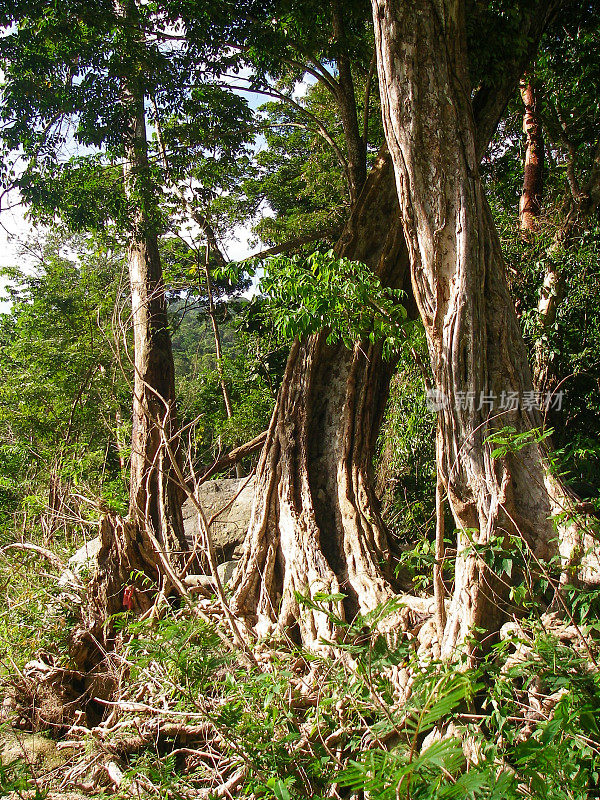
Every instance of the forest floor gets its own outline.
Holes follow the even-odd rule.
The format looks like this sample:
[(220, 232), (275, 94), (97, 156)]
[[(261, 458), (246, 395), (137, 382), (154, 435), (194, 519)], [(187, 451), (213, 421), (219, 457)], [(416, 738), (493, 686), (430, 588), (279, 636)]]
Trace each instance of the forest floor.
[[(316, 653), (305, 651), (284, 636), (256, 643), (248, 654), (239, 649), (218, 598), (196, 597), (191, 607), (180, 608), (165, 602), (144, 621), (123, 613), (116, 648), (93, 674), (78, 674), (69, 660), (68, 642), (87, 588), (65, 586), (59, 566), (65, 555), (65, 542), (54, 545), (56, 558), (25, 551), (4, 552), (1, 570), (7, 605), (0, 622), (3, 706), (0, 730), (0, 797), (78, 800), (82, 797), (233, 798), (341, 798), (391, 800), (425, 798), (583, 798), (599, 796), (600, 753), (599, 592), (576, 593), (572, 619), (538, 611), (532, 602), (528, 616), (506, 622), (500, 640), (476, 667), (440, 662), (434, 620), (422, 620), (413, 630), (396, 637), (381, 633), (384, 621), (398, 610), (395, 603), (350, 623), (335, 619), (339, 636)], [(333, 616), (333, 606), (325, 596), (318, 601), (323, 613)]]

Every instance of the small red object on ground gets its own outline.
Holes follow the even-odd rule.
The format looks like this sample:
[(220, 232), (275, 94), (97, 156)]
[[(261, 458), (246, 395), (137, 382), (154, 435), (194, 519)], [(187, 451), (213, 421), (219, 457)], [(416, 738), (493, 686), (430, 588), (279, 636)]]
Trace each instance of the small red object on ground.
[(133, 585), (129, 585), (124, 589), (123, 596), (123, 606), (126, 610), (131, 611), (133, 610), (134, 602), (135, 590)]

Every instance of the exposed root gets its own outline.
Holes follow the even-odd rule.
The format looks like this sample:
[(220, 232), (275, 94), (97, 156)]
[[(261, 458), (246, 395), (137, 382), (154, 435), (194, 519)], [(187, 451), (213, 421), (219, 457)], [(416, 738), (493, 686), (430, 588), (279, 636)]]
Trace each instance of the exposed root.
[(81, 719), (83, 709), (86, 705), (90, 695), (86, 692), (84, 674), (77, 671), (65, 669), (54, 663), (52, 657), (46, 656), (47, 662), (41, 658), (30, 661), (18, 675), (12, 676), (9, 681), (11, 698), (12, 724), (14, 728), (34, 731), (49, 730), (55, 736), (60, 735)]
[[(50, 731), (69, 760), (59, 777), (55, 771), (37, 779), (36, 787), (64, 796), (74, 789), (87, 793), (111, 792), (139, 796), (170, 794), (155, 776), (163, 769), (177, 769), (177, 796), (191, 800), (201, 798), (251, 796), (250, 781), (268, 781), (243, 728), (235, 730), (237, 715), (249, 714), (252, 736), (261, 736), (262, 713), (267, 727), (272, 708), (264, 704), (263, 692), (277, 690), (272, 701), (282, 720), (261, 746), (277, 745), (290, 766), (299, 796), (311, 796), (310, 780), (302, 771), (302, 764), (324, 754), (332, 767), (327, 788), (318, 790), (323, 797), (349, 797), (343, 788), (343, 773), (349, 762), (372, 749), (389, 753), (406, 746), (417, 756), (433, 743), (452, 736), (460, 740), (467, 765), (477, 765), (481, 755), (481, 737), (472, 733), (484, 717), (479, 706), (461, 706), (434, 728), (416, 736), (425, 679), (436, 682), (440, 676), (452, 674), (440, 664), (440, 639), (436, 621), (436, 599), (398, 594), (382, 609), (358, 618), (354, 623), (333, 624), (336, 637), (325, 641), (319, 658), (293, 645), (287, 637), (247, 640), (254, 656), (251, 666), (240, 658), (223, 607), (216, 596), (201, 597), (179, 611), (170, 606), (163, 594), (155, 613), (148, 613), (147, 629), (129, 642), (124, 635), (114, 638), (114, 648), (88, 673), (66, 669), (44, 657), (36, 658), (13, 681), (13, 726)], [(163, 622), (191, 630), (191, 637), (209, 635), (212, 649), (216, 633), (224, 645), (216, 644), (217, 666), (202, 690), (185, 692), (186, 676), (177, 678), (168, 665), (177, 654), (153, 646), (154, 639), (161, 636)], [(562, 693), (548, 691), (541, 682), (533, 680), (514, 691), (521, 705), (510, 721), (519, 727), (524, 741), (551, 718)], [(502, 629), (513, 647), (505, 658), (506, 671), (535, 659), (534, 636), (524, 623), (513, 622)], [(581, 637), (589, 633), (549, 613), (541, 616), (541, 627), (589, 661)], [(319, 612), (326, 620), (335, 615), (337, 601), (322, 600)], [(150, 757), (156, 771), (135, 768)], [(185, 652), (194, 653), (194, 638), (186, 639)], [(382, 650), (390, 656), (370, 664)], [(141, 661), (137, 655), (140, 647), (149, 649)], [(508, 769), (499, 761), (498, 770)]]
[(558, 544), (562, 565), (561, 587), (566, 584), (583, 585), (591, 587), (600, 585), (600, 550), (598, 546), (600, 531), (596, 510), (589, 504), (578, 502), (569, 492), (563, 483), (547, 470), (544, 477), (546, 490), (549, 498), (552, 514), (557, 524)]

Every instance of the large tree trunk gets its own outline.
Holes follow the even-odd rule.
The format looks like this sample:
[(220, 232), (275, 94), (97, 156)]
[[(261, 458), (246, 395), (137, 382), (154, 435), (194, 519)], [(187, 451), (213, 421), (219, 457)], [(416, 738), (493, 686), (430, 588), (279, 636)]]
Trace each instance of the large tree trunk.
[[(489, 640), (498, 630), (507, 612), (509, 575), (494, 573), (485, 562), (485, 550), (497, 536), (510, 548), (509, 536), (522, 536), (539, 558), (552, 554), (553, 529), (550, 519), (550, 502), (544, 486), (545, 467), (542, 449), (535, 443), (495, 460), (485, 438), (509, 424), (519, 433), (541, 426), (539, 412), (526, 406), (533, 387), (524, 346), (505, 278), (500, 246), (479, 179), (475, 128), (471, 103), (462, 1), (450, 0), (400, 2), (396, 0), (372, 0), (385, 131), (394, 164), (405, 234), (409, 249), (414, 293), (426, 330), (434, 379), (440, 396), (439, 462), (459, 534), (455, 588), (444, 636), (443, 651), (448, 656), (479, 628)], [(498, 408), (502, 398), (518, 397), (517, 408)]]
[(128, 253), (134, 339), (134, 383), (130, 502), (130, 518), (157, 538), (166, 550), (174, 555), (181, 552), (184, 540), (181, 508), (184, 493), (177, 485), (166, 444), (177, 458), (179, 452), (175, 396), (174, 365), (156, 228), (157, 220), (152, 220), (147, 209), (156, 207), (149, 195), (156, 191), (150, 180), (147, 153), (146, 126), (143, 98), (132, 98), (136, 112), (126, 144), (125, 181), (130, 202), (141, 201), (135, 214)]
[[(347, 618), (370, 610), (394, 594), (389, 569), (389, 547), (373, 489), (372, 458), (394, 364), (383, 360), (381, 345), (360, 342), (351, 351), (341, 344), (327, 345), (325, 332), (294, 343), (258, 468), (256, 494), (244, 555), (235, 581), (234, 611), (260, 632), (291, 630), (305, 645), (315, 647), (320, 637), (329, 639), (335, 635), (334, 627), (324, 614), (299, 606), (296, 592), (313, 596), (318, 592), (344, 593), (347, 599), (336, 610)], [(366, 262), (391, 286), (402, 287), (408, 270), (407, 255), (399, 219), (397, 200), (388, 154), (379, 156), (337, 247), (338, 255)]]
[[(393, 587), (384, 567), (388, 559), (387, 544), (370, 473), (373, 451), (394, 365), (383, 361), (379, 348), (358, 344), (352, 353), (341, 346), (327, 347), (324, 334), (294, 345), (258, 469), (256, 498), (244, 556), (236, 577), (234, 607), (249, 622), (265, 629), (290, 627), (308, 646), (314, 646), (320, 635), (330, 636), (335, 632), (324, 616), (299, 607), (293, 592), (338, 587), (349, 597), (342, 611), (351, 616), (357, 609), (366, 610), (388, 597)], [(389, 154), (380, 157), (368, 179), (339, 244), (338, 254), (370, 263), (390, 285), (404, 285), (408, 295), (413, 295), (403, 276), (406, 257)], [(484, 85), (476, 95), (477, 161), (482, 158), (507, 103), (535, 50), (556, 0), (538, 0), (523, 13), (522, 29), (529, 46), (516, 52), (493, 91)]]

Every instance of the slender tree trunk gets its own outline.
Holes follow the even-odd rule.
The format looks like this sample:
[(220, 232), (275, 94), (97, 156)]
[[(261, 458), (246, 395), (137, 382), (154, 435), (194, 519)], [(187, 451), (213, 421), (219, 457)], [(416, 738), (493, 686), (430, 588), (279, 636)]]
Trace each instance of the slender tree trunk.
[(173, 358), (158, 245), (157, 220), (152, 217), (152, 209), (156, 209), (155, 190), (149, 175), (144, 98), (134, 79), (124, 85), (124, 104), (131, 113), (130, 125), (125, 135), (125, 159), (124, 172), (126, 192), (133, 211), (132, 227), (127, 255), (130, 281), (134, 350), (133, 412), (129, 516), (125, 520), (108, 515), (102, 520), (100, 528), (101, 543), (97, 572), (90, 588), (90, 598), (83, 621), (72, 642), (72, 654), (79, 665), (88, 669), (101, 659), (103, 649), (110, 651), (114, 634), (112, 615), (127, 610), (142, 612), (149, 608), (158, 589), (166, 591), (178, 580), (176, 572), (186, 550), (182, 513), (183, 492), (177, 483), (166, 444), (179, 459)]
[[(215, 351), (216, 365), (226, 412), (227, 419), (232, 419), (233, 412), (230, 395), (223, 367), (223, 359), (220, 334), (216, 314), (216, 309), (213, 296), (212, 285), (209, 264), (210, 248), (207, 244), (204, 267), (205, 277), (205, 285), (207, 293), (209, 317), (210, 317), (215, 345)], [(241, 467), (238, 461), (235, 465), (236, 477), (242, 477)]]
[(227, 418), (231, 419), (233, 414), (230, 396), (223, 369), (223, 361), (220, 334), (216, 317), (216, 311), (212, 289), (212, 284), (209, 267), (209, 249), (207, 248), (204, 267), (205, 277), (205, 284), (208, 300), (208, 307), (215, 345), (216, 362)]
[(561, 267), (561, 252), (571, 247), (577, 230), (585, 227), (591, 217), (600, 206), (600, 141), (596, 146), (593, 163), (586, 182), (581, 189), (575, 176), (574, 147), (568, 170), (571, 195), (564, 211), (564, 218), (544, 259), (544, 277), (537, 309), (540, 329), (540, 337), (536, 347), (534, 367), (534, 380), (537, 387), (545, 392), (551, 389), (556, 378), (552, 373), (547, 350), (547, 343), (544, 338), (555, 322), (559, 308), (567, 292), (566, 278)]
[(360, 131), (358, 118), (354, 85), (345, 31), (343, 6), (339, 0), (332, 0), (332, 23), (334, 39), (338, 49), (336, 60), (338, 68), (337, 95), (337, 100), (347, 151), (350, 199), (352, 207), (356, 202), (367, 177), (366, 148), (366, 142)]
[[(533, 233), (537, 230), (541, 212), (543, 192), (544, 140), (540, 108), (541, 99), (540, 93), (531, 76), (526, 73), (520, 83), (520, 94), (524, 106), (523, 121), (523, 131), (526, 137), (523, 170), (523, 184), (519, 207), (520, 228), (525, 235)], [(535, 346), (533, 369), (533, 383), (541, 392), (547, 388), (549, 374), (549, 364), (547, 348), (543, 335), (554, 323), (558, 306), (564, 294), (564, 282), (550, 251), (545, 260), (545, 272), (538, 305), (538, 316), (542, 333)]]
[(117, 409), (115, 416), (115, 444), (118, 457), (121, 474), (124, 479), (126, 476), (126, 445), (125, 438), (123, 435), (122, 427), (123, 423), (120, 412)]
[[(545, 466), (542, 451), (535, 443), (495, 460), (485, 438), (508, 424), (521, 433), (541, 425), (540, 414), (523, 403), (533, 389), (526, 353), (505, 279), (500, 244), (482, 191), (468, 76), (463, 4), (458, 0), (400, 2), (396, 0), (372, 0), (380, 85), (387, 88), (381, 100), (385, 130), (394, 165), (404, 229), (409, 250), (414, 294), (426, 330), (434, 379), (441, 399), (439, 464), (459, 533), (454, 594), (445, 630), (443, 653), (448, 656), (478, 629), (493, 637), (507, 613), (509, 576), (493, 572), (472, 545), (484, 550), (498, 537), (510, 548), (509, 536), (523, 536), (534, 552), (542, 558), (553, 553), (549, 498), (544, 486)], [(503, 411), (497, 405), (506, 397), (518, 397), (518, 407)]]
[(65, 494), (57, 467), (55, 467), (51, 472), (49, 484), (47, 508), (41, 516), (41, 525), (45, 541), (51, 540), (59, 525), (60, 516), (63, 509)]
[[(257, 486), (250, 527), (241, 564), (235, 579), (234, 609), (260, 632), (288, 630), (307, 646), (318, 647), (319, 637), (330, 639), (336, 632), (325, 614), (300, 607), (295, 592), (314, 596), (316, 592), (344, 593), (347, 599), (337, 612), (351, 619), (358, 611), (367, 612), (394, 594), (386, 533), (373, 489), (372, 459), (394, 364), (383, 360), (381, 346), (360, 341), (352, 351), (339, 344), (327, 345), (327, 331), (294, 343), (257, 472)], [(389, 158), (383, 154), (374, 167), (336, 249), (339, 255), (365, 261), (391, 286), (401, 287), (407, 275), (407, 260)]]
[(521, 80), (520, 93), (524, 105), (523, 124), (523, 131), (526, 136), (524, 166), (523, 186), (519, 206), (520, 225), (522, 230), (528, 232), (535, 232), (541, 212), (543, 188), (544, 152), (544, 142), (542, 125), (540, 115), (540, 95), (531, 75), (527, 75)]

